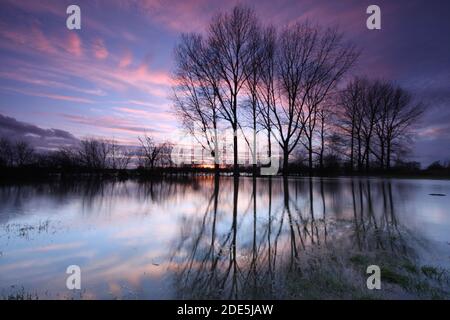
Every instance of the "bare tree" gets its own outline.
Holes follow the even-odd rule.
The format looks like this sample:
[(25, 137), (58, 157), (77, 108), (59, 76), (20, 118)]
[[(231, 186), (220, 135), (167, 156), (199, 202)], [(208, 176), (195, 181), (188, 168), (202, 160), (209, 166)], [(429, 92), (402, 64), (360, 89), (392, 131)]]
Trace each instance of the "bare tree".
[(405, 150), (404, 141), (408, 140), (411, 130), (424, 111), (424, 105), (419, 102), (414, 102), (411, 95), (403, 89), (387, 81), (360, 79), (354, 79), (341, 94), (340, 99), (341, 110), (340, 114), (342, 127), (349, 137), (350, 141), (350, 167), (354, 168), (355, 152), (359, 171), (361, 171), (364, 163), (367, 172), (370, 168), (371, 159), (375, 159), (381, 169), (389, 169), (392, 161), (392, 154), (396, 148), (399, 154)]
[(160, 153), (159, 162), (158, 160), (158, 165), (162, 167), (170, 167), (174, 164), (173, 163), (171, 156), (173, 148), (173, 144), (169, 142), (165, 142), (161, 144), (160, 145), (161, 150), (162, 149)]
[(219, 109), (220, 116), (228, 122), (233, 130), (234, 134), (233, 140), (234, 166), (234, 174), (238, 176), (238, 141), (237, 137), (239, 125), (238, 118), (238, 99), (248, 76), (247, 70), (252, 58), (253, 35), (258, 34), (259, 27), (254, 11), (246, 7), (238, 5), (234, 7), (230, 13), (220, 13), (212, 20), (209, 26), (207, 35), (205, 41), (201, 35), (197, 35), (198, 39), (203, 45), (197, 47), (198, 50), (190, 53), (190, 58), (193, 63), (197, 74), (197, 78), (205, 80), (214, 92), (220, 107)]
[(364, 92), (366, 85), (365, 79), (356, 78), (350, 82), (345, 89), (341, 91), (338, 100), (339, 107), (338, 116), (340, 118), (341, 128), (349, 137), (350, 165), (351, 170), (353, 170), (355, 166), (355, 161), (357, 164), (358, 170), (362, 170), (362, 134), (361, 130), (362, 128), (363, 110), (362, 108)]
[(104, 140), (100, 140), (91, 138), (80, 141), (80, 148), (78, 152), (79, 158), (83, 166), (90, 169), (98, 170), (102, 170), (108, 168), (108, 158), (110, 154), (111, 150), (111, 145), (108, 141)]
[(53, 155), (53, 162), (56, 167), (63, 168), (73, 168), (80, 167), (82, 166), (82, 162), (80, 158), (80, 155), (79, 150), (75, 150), (73, 147), (61, 146)]
[[(249, 75), (248, 70), (253, 58), (254, 37), (259, 31), (259, 24), (252, 9), (239, 5), (234, 7), (230, 13), (220, 13), (211, 20), (206, 37), (200, 34), (184, 35), (180, 45), (177, 49), (177, 68), (181, 73), (185, 89), (188, 89), (190, 102), (194, 103), (194, 114), (199, 115), (200, 109), (195, 107), (201, 101), (193, 101), (199, 97), (197, 92), (193, 91), (192, 85), (199, 86), (202, 93), (207, 93), (207, 98), (214, 98), (207, 103), (220, 106), (217, 110), (221, 118), (227, 121), (233, 130), (234, 175), (238, 175), (239, 170), (238, 163), (238, 141), (237, 137), (239, 126), (238, 118), (240, 94)], [(200, 120), (201, 128), (210, 126), (205, 126), (202, 119), (195, 119)], [(186, 103), (180, 110), (186, 109)], [(216, 146), (218, 139), (214, 139)], [(206, 141), (211, 141), (210, 136)], [(192, 88), (186, 88), (186, 82), (188, 86)], [(187, 67), (189, 72), (185, 73)], [(192, 116), (188, 115), (187, 120)], [(176, 77), (180, 76), (179, 72)], [(185, 115), (184, 111), (180, 112)]]
[(153, 170), (160, 164), (164, 164), (169, 165), (168, 161), (170, 160), (170, 145), (167, 143), (159, 143), (155, 142), (154, 138), (150, 136), (146, 135), (143, 137), (138, 137), (141, 145), (140, 160), (140, 166)]
[(312, 141), (317, 119), (318, 107), (335, 87), (338, 82), (354, 63), (357, 58), (358, 54), (352, 45), (344, 42), (342, 35), (334, 29), (322, 29), (307, 23), (298, 23), (283, 30), (279, 39), (277, 49), (277, 64), (279, 96), (277, 105), (272, 108), (273, 119), (272, 123), (277, 132), (275, 136), (283, 151), (283, 167), (287, 168), (289, 156), (297, 145), (303, 133), (307, 136), (310, 168), (312, 167), (312, 156), (313, 150)]
[(333, 130), (335, 125), (334, 120), (335, 117), (334, 110), (335, 105), (331, 103), (331, 99), (330, 101), (323, 102), (318, 109), (317, 116), (318, 116), (319, 128), (318, 133), (320, 146), (319, 151), (315, 153), (317, 153), (319, 158), (319, 168), (322, 170), (324, 167), (324, 160), (326, 145), (327, 141), (331, 142), (333, 138)]
[(260, 79), (258, 87), (257, 85), (258, 93), (258, 98), (260, 102), (258, 105), (259, 109), (259, 123), (267, 132), (268, 153), (267, 155), (270, 160), (272, 153), (272, 130), (271, 111), (275, 107), (277, 99), (276, 98), (276, 70), (275, 59), (277, 35), (275, 27), (269, 27), (264, 30), (262, 41), (262, 59), (260, 69)]
[(379, 111), (380, 113), (379, 120), (376, 125), (376, 131), (379, 142), (379, 154), (377, 157), (380, 163), (380, 167), (386, 169), (390, 169), (393, 150), (397, 147), (397, 151), (401, 151), (400, 143), (406, 139), (409, 135), (413, 126), (421, 116), (425, 110), (424, 105), (420, 102), (414, 102), (411, 94), (400, 87), (388, 82), (384, 83), (384, 94), (382, 104)]
[(250, 119), (250, 126), (252, 130), (252, 145), (249, 144), (244, 133), (244, 136), (249, 146), (250, 151), (252, 155), (252, 163), (253, 175), (257, 175), (257, 140), (258, 126), (260, 117), (259, 113), (261, 109), (261, 100), (259, 94), (260, 93), (259, 86), (262, 85), (262, 66), (266, 64), (264, 60), (268, 58), (267, 56), (266, 47), (264, 44), (263, 39), (259, 33), (256, 33), (251, 35), (251, 45), (249, 45), (250, 56), (250, 60), (245, 71), (246, 75), (245, 90), (247, 94), (247, 98), (246, 109)]
[(254, 11), (247, 7), (238, 5), (234, 7), (231, 13), (220, 13), (213, 20), (209, 27), (208, 38), (207, 42), (210, 61), (210, 65), (214, 71), (213, 74), (218, 76), (218, 81), (213, 80), (211, 83), (216, 93), (221, 106), (220, 111), (223, 118), (228, 121), (232, 128), (234, 133), (233, 142), (233, 150), (234, 174), (238, 176), (238, 141), (237, 136), (238, 132), (238, 100), (239, 94), (247, 79), (249, 66), (252, 62), (253, 55), (254, 35), (259, 33), (259, 25)]
[(7, 138), (3, 137), (0, 140), (0, 166), (7, 167), (12, 167), (14, 163), (14, 156), (13, 145)]
[(354, 64), (359, 54), (353, 45), (344, 42), (342, 34), (338, 32), (336, 28), (332, 28), (322, 29), (317, 27), (316, 44), (312, 49), (314, 54), (314, 58), (311, 62), (308, 74), (312, 83), (311, 89), (306, 92), (306, 99), (305, 106), (302, 110), (302, 122), (305, 126), (305, 135), (306, 141), (305, 146), (308, 152), (309, 173), (312, 174), (314, 149), (313, 142), (317, 123), (325, 124), (319, 120), (325, 120), (321, 111), (323, 102), (327, 99), (343, 76)]
[(14, 146), (14, 150), (13, 154), (14, 156), (14, 161), (17, 167), (22, 167), (31, 164), (33, 160), (35, 154), (35, 150), (34, 149), (28, 142), (24, 141), (17, 141)]
[(304, 129), (300, 118), (307, 91), (311, 89), (311, 82), (308, 81), (308, 72), (309, 64), (312, 59), (312, 54), (317, 35), (316, 31), (311, 29), (305, 24), (297, 24), (285, 28), (281, 33), (277, 43), (276, 60), (276, 75), (277, 99), (276, 103), (271, 106), (271, 117), (272, 127), (275, 132), (274, 136), (283, 151), (283, 172), (287, 174), (289, 156), (296, 146)]
[(370, 170), (370, 156), (375, 153), (374, 150), (373, 140), (377, 123), (380, 119), (380, 109), (388, 89), (381, 81), (376, 81), (372, 83), (368, 83), (368, 86), (364, 92), (362, 108), (363, 108), (362, 127), (362, 134), (364, 143), (363, 162), (365, 162), (365, 168), (366, 172)]
[(117, 144), (117, 143), (114, 139), (109, 142), (110, 146), (110, 152), (109, 159), (110, 157), (109, 166), (110, 168), (116, 170), (126, 170), (131, 160), (132, 152), (125, 147), (126, 146), (121, 146)]
[(210, 77), (205, 77), (203, 70), (205, 66), (198, 61), (199, 57), (198, 54), (204, 50), (201, 37), (192, 34), (190, 35), (183, 35), (181, 42), (177, 47), (175, 51), (175, 56), (176, 64), (174, 94), (175, 111), (177, 116), (181, 121), (183, 127), (199, 142), (203, 149), (206, 149), (214, 159), (216, 172), (217, 174), (219, 169), (218, 148), (218, 138), (219, 106), (216, 92), (210, 82), (213, 71), (210, 71)]

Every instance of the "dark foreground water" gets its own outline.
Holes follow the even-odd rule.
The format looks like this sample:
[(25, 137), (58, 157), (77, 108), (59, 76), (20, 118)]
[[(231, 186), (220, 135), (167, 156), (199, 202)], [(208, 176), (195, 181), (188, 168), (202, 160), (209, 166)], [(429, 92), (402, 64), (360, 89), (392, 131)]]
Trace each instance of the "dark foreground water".
[[(0, 298), (48, 299), (53, 298), (111, 299), (228, 298), (277, 298), (286, 299), (309, 298), (449, 298), (450, 238), (450, 181), (349, 178), (304, 178), (284, 180), (278, 177), (270, 179), (198, 177), (194, 179), (176, 179), (143, 182), (131, 181), (119, 182), (92, 180), (26, 184), (0, 185)], [(81, 290), (70, 291), (66, 286), (66, 267), (77, 264), (81, 269)], [(373, 264), (381, 267), (382, 290), (368, 290), (366, 268)]]

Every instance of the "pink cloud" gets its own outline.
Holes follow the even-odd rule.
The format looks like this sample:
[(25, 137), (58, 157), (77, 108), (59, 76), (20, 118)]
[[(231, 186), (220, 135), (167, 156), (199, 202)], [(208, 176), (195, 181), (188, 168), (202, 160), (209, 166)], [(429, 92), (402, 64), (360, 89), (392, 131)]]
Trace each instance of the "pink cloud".
[(109, 53), (105, 45), (103, 40), (96, 38), (93, 44), (92, 50), (93, 48), (94, 56), (98, 59), (104, 59), (108, 57)]
[(6, 42), (1, 44), (2, 46), (15, 49), (15, 45), (20, 45), (24, 50), (31, 49), (48, 54), (53, 54), (58, 50), (52, 45), (52, 41), (48, 39), (46, 35), (35, 25), (32, 26), (30, 30), (26, 28), (11, 28), (3, 24), (0, 24), (0, 37), (4, 38)]
[(134, 109), (123, 107), (119, 107), (114, 109), (126, 113), (132, 114), (132, 115), (148, 117), (152, 115), (153, 114), (147, 111), (142, 110)]
[(129, 66), (130, 65), (131, 65), (133, 58), (131, 51), (127, 50), (124, 56), (120, 59), (119, 66), (120, 68), (124, 68)]
[(157, 112), (131, 108), (127, 107), (118, 107), (113, 109), (119, 111), (124, 114), (132, 116), (132, 117), (144, 119), (155, 121), (174, 121), (175, 119), (174, 115), (165, 111)]
[(16, 72), (0, 72), (0, 78), (2, 78), (35, 85), (42, 86), (50, 88), (56, 88), (67, 89), (73, 91), (80, 92), (86, 94), (97, 96), (105, 96), (106, 94), (103, 90), (97, 89), (89, 89), (83, 88), (73, 85), (57, 81), (45, 79), (41, 79), (46, 75), (41, 75), (34, 72), (29, 72), (28, 73), (29, 69), (21, 70), (23, 69), (17, 69)]
[(71, 54), (73, 54), (77, 56), (81, 56), (82, 54), (82, 46), (80, 37), (76, 34), (78, 33), (72, 31), (72, 32), (69, 33), (69, 36), (67, 40), (68, 43), (67, 44), (66, 50)]
[(63, 1), (59, 1), (43, 0), (36, 1), (20, 0), (2, 0), (9, 3), (7, 4), (12, 5), (20, 9), (28, 12), (41, 13), (50, 13), (62, 17), (66, 17), (66, 12), (65, 10), (67, 6)]
[(128, 101), (128, 103), (140, 106), (150, 107), (154, 108), (155, 106), (155, 105), (144, 101), (136, 100), (132, 100)]
[(41, 30), (36, 27), (33, 27), (32, 30), (31, 35), (34, 40), (33, 42), (35, 47), (40, 51), (48, 53), (55, 53), (56, 51), (51, 42), (44, 34)]
[(198, 31), (206, 25), (215, 9), (211, 6), (211, 2), (207, 0), (196, 0), (184, 1), (170, 0), (166, 1), (156, 0), (144, 0), (137, 2), (126, 2), (120, 0), (116, 1), (116, 5), (125, 9), (134, 9), (137, 4), (139, 10), (149, 17), (150, 21), (158, 24), (175, 31)]
[[(14, 66), (14, 71), (21, 67), (25, 70), (30, 67), (35, 71), (38, 70), (39, 76), (33, 78), (42, 81), (51, 77), (60, 76), (61, 80), (66, 80), (67, 76), (80, 78), (104, 89), (111, 89), (119, 91), (123, 91), (134, 88), (158, 97), (166, 97), (168, 88), (171, 84), (171, 76), (167, 71), (150, 70), (147, 64), (143, 63), (134, 68), (130, 68), (133, 61), (132, 53), (128, 50), (121, 58), (110, 54), (100, 39), (95, 40), (93, 48), (95, 56), (100, 60), (109, 57), (112, 63), (108, 64), (99, 63), (83, 55), (82, 41), (76, 32), (71, 31), (63, 42), (67, 45), (57, 45), (62, 42), (57, 37), (47, 38), (36, 26), (31, 33), (14, 29), (0, 28), (0, 37), (11, 41), (1, 41), (0, 46), (19, 52), (28, 53), (31, 48), (39, 52), (51, 54), (51, 58), (46, 56), (41, 57), (45, 60), (45, 69), (37, 65), (30, 65), (25, 61), (17, 61), (13, 64), (8, 64), (9, 68)], [(73, 59), (74, 55), (80, 59)], [(11, 46), (11, 42), (16, 43)], [(53, 47), (52, 43), (57, 43)]]
[(66, 114), (60, 114), (65, 118), (75, 123), (80, 124), (86, 125), (98, 128), (101, 127), (108, 129), (108, 131), (115, 131), (128, 133), (135, 134), (142, 134), (147, 131), (151, 131), (155, 130), (149, 127), (141, 126), (136, 126), (135, 122), (129, 120), (111, 116), (93, 117), (82, 116)]
[(98, 85), (119, 91), (124, 91), (131, 88), (137, 89), (155, 96), (162, 97), (166, 97), (171, 83), (171, 78), (169, 72), (159, 71), (151, 71), (146, 65), (142, 65), (136, 68), (118, 68), (108, 65), (102, 65), (88, 61), (75, 61), (71, 63), (61, 66), (65, 71)]
[[(62, 76), (59, 83), (68, 80), (68, 76), (80, 78), (93, 84), (104, 90), (109, 89), (117, 91), (124, 91), (132, 89), (136, 89), (158, 97), (167, 97), (168, 90), (171, 85), (171, 79), (170, 72), (150, 69), (145, 62), (133, 68), (133, 54), (129, 49), (121, 56), (108, 51), (102, 38), (93, 39), (92, 53), (97, 59), (102, 60), (108, 59), (108, 63), (101, 63), (93, 61), (83, 54), (85, 46), (77, 31), (68, 31), (64, 29), (61, 34), (44, 32), (39, 28), (39, 24), (33, 26), (31, 30), (21, 27), (14, 27), (0, 22), (0, 36), (8, 41), (0, 41), (0, 46), (16, 52), (29, 54), (35, 52), (50, 54), (52, 56), (43, 55), (39, 57), (42, 61), (41, 65), (45, 65), (45, 72), (38, 64), (33, 69), (41, 69), (38, 76), (31, 77), (36, 85), (46, 85), (44, 80), (49, 80), (48, 73), (53, 80), (55, 75)], [(19, 68), (27, 62), (22, 60), (18, 65), (14, 65), (14, 69)], [(31, 80), (25, 80), (23, 76), (20, 81), (30, 83)], [(29, 11), (40, 10), (32, 6)], [(63, 86), (53, 83), (57, 88)], [(17, 6), (23, 7), (21, 1)], [(51, 5), (50, 1), (44, 3)], [(31, 53), (30, 49), (35, 49)]]
[(93, 101), (88, 99), (83, 98), (64, 95), (53, 94), (49, 93), (36, 92), (34, 91), (16, 88), (8, 87), (0, 87), (0, 89), (6, 90), (26, 95), (39, 97), (52, 99), (55, 100), (60, 100), (73, 102), (88, 103), (93, 103)]
[(154, 84), (168, 86), (171, 84), (171, 78), (169, 74), (165, 72), (153, 72), (149, 71), (147, 65), (143, 64), (140, 66), (134, 71), (130, 74), (128, 75), (138, 81), (148, 82)]
[(433, 126), (427, 127), (421, 130), (419, 130), (418, 135), (423, 138), (428, 139), (432, 139), (450, 137), (450, 126), (446, 125), (442, 126)]
[(125, 31), (122, 32), (122, 37), (126, 40), (130, 42), (137, 42), (139, 39), (135, 34)]

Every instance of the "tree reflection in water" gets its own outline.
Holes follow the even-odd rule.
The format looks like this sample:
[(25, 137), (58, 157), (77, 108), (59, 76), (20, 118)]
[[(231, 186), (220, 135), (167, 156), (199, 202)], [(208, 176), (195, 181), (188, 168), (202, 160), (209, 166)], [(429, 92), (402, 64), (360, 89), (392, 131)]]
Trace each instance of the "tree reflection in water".
[[(396, 216), (392, 186), (390, 180), (350, 179), (343, 182), (326, 181), (321, 178), (293, 179), (271, 178), (235, 178), (225, 179), (215, 177), (213, 183), (214, 187), (209, 201), (202, 210), (201, 219), (197, 216), (185, 218), (181, 228), (181, 234), (171, 258), (176, 266), (174, 283), (178, 298), (187, 299), (205, 298), (210, 299), (327, 298), (448, 297), (448, 277), (433, 281), (421, 274), (416, 252), (417, 247), (426, 247), (426, 243), (401, 226)], [(372, 264), (380, 265), (382, 272), (382, 291), (369, 291), (366, 286), (366, 267)], [(232, 192), (232, 204), (230, 209), (227, 200)], [(239, 199), (240, 190), (244, 198)], [(352, 199), (348, 204), (343, 200)]]
[[(87, 254), (83, 267), (89, 278), (84, 281), (91, 295), (109, 298), (109, 287), (116, 289), (115, 296), (126, 297), (119, 284), (133, 289), (139, 297), (262, 299), (271, 298), (289, 299), (304, 298), (450, 298), (448, 287), (448, 266), (448, 210), (446, 199), (432, 199), (426, 195), (435, 188), (449, 188), (448, 183), (423, 180), (396, 180), (368, 178), (271, 178), (195, 176), (174, 177), (140, 181), (86, 178), (9, 184), (0, 186), (0, 269), (4, 270), (0, 287), (8, 296), (12, 291), (8, 284), (23, 284), (24, 288), (61, 293), (61, 288), (44, 279), (56, 279), (59, 272), (78, 259), (80, 254)], [(380, 265), (382, 272), (382, 291), (371, 291), (366, 288), (367, 265)], [(43, 263), (30, 274), (28, 268), (17, 267), (18, 260), (25, 267), (38, 259)], [(42, 243), (59, 244), (52, 251), (42, 250)], [(64, 257), (53, 254), (64, 247)]]

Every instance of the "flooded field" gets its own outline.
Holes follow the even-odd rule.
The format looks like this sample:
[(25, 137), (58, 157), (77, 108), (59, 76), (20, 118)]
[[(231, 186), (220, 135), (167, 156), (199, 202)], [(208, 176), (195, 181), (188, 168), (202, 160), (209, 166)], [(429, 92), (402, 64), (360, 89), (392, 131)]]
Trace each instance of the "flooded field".
[[(450, 181), (437, 180), (359, 178), (253, 178), (206, 177), (144, 181), (113, 181), (89, 180), (0, 185), (0, 299), (153, 299), (248, 298), (310, 299), (417, 298), (449, 298), (450, 242)], [(68, 290), (66, 268), (75, 264), (81, 269), (81, 290)], [(381, 290), (367, 290), (368, 265), (378, 265), (381, 269)]]

